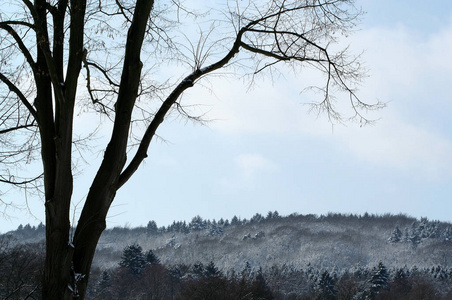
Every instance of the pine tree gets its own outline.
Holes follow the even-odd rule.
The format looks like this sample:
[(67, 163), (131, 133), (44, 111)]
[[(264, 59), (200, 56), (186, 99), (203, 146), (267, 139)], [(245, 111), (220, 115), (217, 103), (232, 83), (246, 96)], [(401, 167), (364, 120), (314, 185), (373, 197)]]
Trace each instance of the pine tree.
[(420, 232), (418, 228), (412, 227), (412, 230), (409, 236), (409, 240), (411, 243), (414, 249), (416, 249), (419, 244), (421, 243), (422, 239)]
[(266, 219), (268, 220), (273, 218), (273, 212), (269, 211), (267, 214)]
[(236, 216), (234, 216), (231, 220), (230, 225), (240, 225), (241, 223), (240, 219)]
[(112, 294), (110, 290), (110, 288), (112, 285), (112, 279), (110, 273), (106, 271), (103, 271), (101, 277), (96, 286), (95, 295), (96, 293), (97, 299), (110, 299), (112, 298)]
[(205, 221), (199, 215), (194, 217), (193, 217), (192, 221), (189, 224), (189, 229), (194, 231), (206, 229), (207, 227), (207, 222)]
[(45, 225), (41, 222), (40, 223), (37, 227), (37, 230), (44, 230), (45, 229)]
[(213, 261), (209, 261), (211, 262), (206, 266), (204, 270), (204, 274), (206, 278), (217, 277), (218, 277), (222, 274), (221, 273), (216, 266)]
[(154, 234), (158, 232), (158, 227), (155, 221), (152, 220), (148, 222), (146, 229), (147, 234)]
[(251, 285), (251, 289), (252, 299), (261, 299), (259, 300), (273, 299), (273, 296), (270, 288), (267, 283), (263, 274), (262, 269), (259, 269)]
[(223, 233), (223, 227), (219, 225), (215, 224), (211, 223), (213, 224), (208, 225), (207, 231), (207, 235), (209, 236), (222, 235)]
[(395, 229), (392, 231), (391, 235), (388, 239), (389, 242), (392, 243), (396, 243), (401, 241), (403, 236), (402, 232), (397, 225)]
[(148, 264), (155, 265), (160, 264), (160, 259), (154, 254), (152, 250), (148, 250), (146, 253), (146, 261)]
[(371, 291), (373, 295), (378, 294), (378, 292), (382, 289), (390, 290), (389, 289), (388, 283), (390, 279), (388, 272), (386, 268), (382, 262), (380, 262), (377, 267), (374, 271), (372, 277), (370, 281), (371, 285)]
[(333, 300), (337, 299), (337, 291), (335, 287), (335, 282), (333, 278), (331, 276), (328, 271), (325, 270), (321, 275), (319, 280), (318, 282), (317, 289), (319, 290), (318, 299), (327, 300)]
[(265, 219), (261, 214), (257, 213), (256, 213), (250, 220), (251, 223), (255, 222), (257, 222), (255, 223), (260, 222)]
[(192, 268), (192, 272), (195, 276), (199, 278), (204, 276), (205, 272), (205, 270), (204, 266), (200, 261), (199, 263), (195, 263)]
[(137, 244), (133, 244), (125, 247), (122, 254), (120, 263), (119, 264), (121, 267), (128, 268), (131, 273), (136, 275), (141, 273), (142, 269), (146, 266), (146, 260), (144, 255), (142, 251), (142, 247)]

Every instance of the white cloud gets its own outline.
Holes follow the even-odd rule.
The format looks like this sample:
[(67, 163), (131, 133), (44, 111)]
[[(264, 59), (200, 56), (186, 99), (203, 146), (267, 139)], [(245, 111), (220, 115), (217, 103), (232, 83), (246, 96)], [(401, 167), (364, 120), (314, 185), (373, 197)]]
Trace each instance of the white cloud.
[(365, 128), (347, 128), (347, 130), (337, 130), (335, 136), (336, 140), (357, 157), (362, 160), (374, 163), (380, 165), (385, 165), (396, 169), (416, 172), (410, 175), (420, 178), (436, 180), (450, 173), (452, 166), (452, 141), (449, 139), (431, 130), (403, 122), (398, 116), (388, 116), (387, 118), (380, 120), (377, 126)]
[(260, 154), (256, 153), (252, 154), (241, 154), (233, 158), (232, 164), (233, 168), (231, 170), (232, 173), (227, 175), (220, 179), (219, 186), (223, 189), (229, 192), (234, 191), (247, 191), (252, 190), (259, 185), (259, 183), (263, 180), (262, 176), (266, 177), (267, 175), (274, 176), (278, 171), (278, 165), (274, 162)]
[(432, 34), (429, 40), (426, 56), (427, 65), (431, 68), (437, 70), (449, 71), (450, 73), (452, 70), (452, 60), (450, 60), (450, 49), (452, 49), (452, 23), (447, 27), (439, 32)]
[(241, 154), (235, 158), (235, 164), (239, 167), (241, 178), (249, 180), (258, 173), (267, 171), (271, 171), (276, 169), (276, 164), (262, 156), (261, 154)]
[[(356, 123), (344, 128), (340, 125), (334, 127), (334, 132), (325, 117), (317, 119), (315, 115), (307, 114), (308, 107), (301, 104), (311, 101), (312, 94), (299, 94), (307, 77), (317, 77), (306, 70), (298, 80), (290, 75), (272, 83), (269, 79), (263, 82), (258, 82), (253, 91), (247, 93), (239, 81), (212, 80), (214, 94), (207, 95), (194, 89), (194, 99), (211, 106), (208, 117), (217, 120), (210, 124), (211, 128), (227, 135), (256, 134), (267, 134), (270, 140), (272, 135), (287, 134), (316, 137), (338, 143), (337, 146), (350, 152), (359, 159), (405, 171), (413, 171), (426, 178), (439, 178), (449, 173), (452, 166), (452, 133), (445, 125), (448, 121), (434, 115), (435, 110), (451, 108), (449, 93), (446, 86), (440, 84), (445, 78), (452, 78), (452, 65), (448, 59), (448, 49), (452, 48), (452, 25), (429, 35), (399, 25), (394, 28), (370, 28), (358, 32), (352, 41), (352, 49), (367, 49), (363, 57), (370, 70), (370, 77), (365, 81), (359, 94), (362, 99), (371, 102), (378, 99), (390, 104), (375, 116), (383, 118), (373, 127), (358, 128)], [(243, 174), (253, 175), (253, 164), (259, 165), (259, 157), (241, 157)], [(340, 106), (346, 105), (346, 99)], [(428, 115), (424, 109), (429, 109)]]
[(223, 134), (233, 136), (247, 134), (277, 134), (290, 133), (319, 134), (331, 132), (331, 125), (322, 118), (318, 119), (316, 115), (308, 113), (310, 107), (305, 104), (314, 100), (308, 100), (306, 93), (299, 94), (306, 86), (301, 83), (304, 81), (289, 74), (283, 78), (273, 82), (269, 79), (257, 82), (250, 91), (240, 79), (211, 79), (213, 93), (209, 93), (198, 88), (190, 92), (190, 102), (201, 104), (210, 108), (207, 117), (215, 121), (208, 125)]
[(422, 35), (401, 25), (395, 28), (375, 28), (360, 32), (357, 38), (367, 50), (364, 57), (372, 71), (372, 75), (366, 83), (363, 90), (365, 97), (376, 96), (384, 101), (390, 101), (389, 106), (380, 114), (384, 117), (372, 128), (343, 130), (338, 139), (342, 143), (353, 153), (361, 159), (379, 164), (384, 164), (408, 171), (415, 171), (415, 175), (425, 179), (437, 179), (448, 175), (452, 166), (452, 131), (441, 131), (449, 121), (436, 115), (432, 112), (451, 107), (448, 88), (440, 84), (446, 78), (452, 78), (452, 64), (445, 59), (448, 54), (446, 49), (452, 48), (452, 26), (448, 26), (439, 32), (428, 35)]

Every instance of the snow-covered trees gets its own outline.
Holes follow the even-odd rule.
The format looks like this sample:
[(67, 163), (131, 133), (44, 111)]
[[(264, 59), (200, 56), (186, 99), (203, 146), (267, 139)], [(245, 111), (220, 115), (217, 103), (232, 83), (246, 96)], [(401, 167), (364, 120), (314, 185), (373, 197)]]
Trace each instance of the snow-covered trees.
[(112, 299), (113, 297), (111, 289), (113, 282), (111, 274), (107, 271), (103, 271), (101, 274), (100, 278), (97, 282), (93, 292), (96, 296), (95, 300), (96, 299), (100, 299), (98, 300), (105, 299)]
[(425, 239), (439, 239), (443, 241), (448, 241), (452, 240), (452, 230), (450, 226), (445, 227), (441, 225), (439, 221), (430, 221), (426, 218), (421, 218), (420, 220), (416, 220), (411, 223), (411, 225), (404, 228), (404, 234), (397, 224), (391, 233), (387, 240), (391, 243), (408, 242), (415, 250)]
[(193, 217), (191, 221), (188, 226), (190, 230), (194, 230), (194, 231), (206, 229), (207, 227), (207, 222), (203, 220), (203, 218), (198, 215), (198, 216)]
[(135, 243), (125, 247), (123, 251), (119, 265), (124, 268), (128, 269), (131, 273), (137, 275), (141, 273), (144, 268), (148, 265), (160, 265), (160, 259), (156, 256), (152, 250), (148, 250), (145, 254), (142, 248), (139, 244)]
[(400, 231), (398, 224), (395, 229), (391, 232), (391, 236), (388, 239), (389, 242), (394, 243), (401, 241), (403, 237), (403, 234), (401, 230)]
[(389, 274), (387, 270), (387, 269), (381, 261), (376, 268), (374, 268), (370, 282), (371, 285), (370, 290), (372, 295), (378, 294), (382, 289), (386, 290), (390, 288), (389, 287), (388, 283), (390, 280)]

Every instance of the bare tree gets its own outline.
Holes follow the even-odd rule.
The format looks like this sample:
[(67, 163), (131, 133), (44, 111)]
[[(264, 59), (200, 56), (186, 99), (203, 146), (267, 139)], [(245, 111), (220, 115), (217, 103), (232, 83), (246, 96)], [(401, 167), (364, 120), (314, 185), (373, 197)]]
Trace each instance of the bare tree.
[[(330, 46), (353, 29), (361, 12), (355, 8), (353, 0), (300, 0), (227, 1), (203, 11), (173, 0), (156, 3), (150, 0), (8, 0), (1, 4), (6, 7), (0, 14), (0, 82), (0, 104), (1, 182), (26, 187), (32, 184), (39, 189), (42, 181), (46, 216), (46, 256), (43, 284), (43, 299), (83, 299), (96, 246), (106, 224), (106, 217), (118, 189), (128, 181), (146, 157), (149, 146), (160, 124), (173, 112), (195, 120), (201, 117), (190, 114), (190, 109), (182, 105), (181, 94), (218, 70), (253, 76), (276, 72), (280, 64), (297, 69), (309, 65), (324, 73), (324, 85), (317, 87), (324, 95), (313, 107), (327, 114), (331, 120), (340, 121), (344, 117), (335, 107), (332, 92), (342, 91), (348, 94), (354, 117), (367, 122), (361, 115), (362, 110), (380, 108), (381, 104), (368, 105), (360, 101), (355, 94), (355, 88), (362, 75), (359, 61), (344, 49), (333, 51)], [(111, 135), (100, 166), (91, 185), (74, 233), (70, 234), (70, 211), (72, 198), (75, 148), (79, 143), (90, 143), (90, 138), (74, 138), (74, 116), (77, 111), (94, 111), (109, 118), (112, 123)], [(42, 161), (42, 173), (21, 177), (19, 165), (38, 158)], [(170, 79), (160, 80), (165, 74), (165, 66), (177, 66), (183, 76), (176, 81)], [(145, 128), (140, 137), (134, 129), (137, 125)], [(134, 153), (129, 159), (126, 153)], [(195, 27), (195, 33), (188, 31)]]

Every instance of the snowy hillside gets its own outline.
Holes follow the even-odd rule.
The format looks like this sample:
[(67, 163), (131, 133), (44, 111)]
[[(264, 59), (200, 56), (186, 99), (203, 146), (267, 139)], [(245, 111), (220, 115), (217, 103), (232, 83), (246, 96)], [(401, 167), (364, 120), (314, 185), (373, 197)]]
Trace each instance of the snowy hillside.
[[(197, 216), (189, 222), (176, 222), (166, 227), (159, 227), (153, 220), (145, 227), (131, 229), (118, 227), (106, 230), (101, 237), (90, 276), (91, 280), (87, 293), (87, 299), (182, 299), (376, 299), (452, 299), (452, 224), (426, 220), (418, 220), (402, 215), (364, 216), (332, 214), (321, 216), (293, 214), (283, 218), (276, 212), (269, 212), (265, 217), (256, 213), (249, 221), (234, 217), (230, 220), (209, 221)], [(44, 237), (45, 227), (41, 224), (36, 228), (29, 225), (21, 226), (15, 231), (0, 236), (0, 297), (6, 297), (19, 289), (22, 295), (39, 294), (44, 248)]]
[[(147, 227), (135, 228), (115, 227), (104, 232), (99, 243), (94, 265), (104, 269), (117, 266), (123, 250), (127, 245), (137, 243), (145, 250), (153, 250), (164, 265), (188, 264), (213, 261), (221, 270), (240, 269), (248, 262), (252, 266), (268, 267), (285, 264), (297, 267), (304, 267), (309, 264), (320, 269), (325, 268), (348, 269), (355, 266), (374, 266), (381, 262), (390, 267), (416, 266), (420, 268), (442, 265), (448, 267), (452, 264), (452, 225), (448, 223), (416, 219), (402, 215), (390, 215), (378, 216), (366, 214), (362, 216), (334, 214), (323, 216), (293, 214), (282, 218), (277, 212), (270, 213), (266, 216), (257, 214), (249, 220), (241, 220), (235, 216), (230, 220), (205, 220), (198, 216), (193, 218), (191, 222), (176, 222), (166, 227), (159, 227), (151, 220)], [(7, 234), (13, 236), (16, 242), (25, 243), (38, 242), (44, 240), (44, 227), (41, 225), (36, 228), (27, 225)]]
[(137, 228), (133, 229), (115, 228), (104, 233), (98, 247), (96, 262), (101, 267), (116, 266), (125, 245), (136, 243), (146, 250), (152, 249), (165, 265), (184, 264), (213, 261), (221, 269), (241, 269), (247, 261), (251, 266), (269, 267), (273, 265), (287, 264), (297, 267), (303, 267), (309, 264), (318, 268), (330, 268), (347, 269), (353, 266), (376, 266), (380, 261), (391, 267), (416, 266), (421, 268), (439, 265), (447, 266), (452, 263), (452, 225), (447, 223), (433, 222), (424, 219), (418, 220), (401, 215), (395, 216), (359, 216), (332, 214), (326, 216), (296, 215), (281, 217), (277, 214), (264, 217), (257, 214), (250, 220), (240, 220), (234, 217), (231, 222), (221, 220), (217, 222), (196, 217), (188, 224), (176, 222), (166, 228), (156, 228), (155, 223), (150, 222), (148, 228)]

